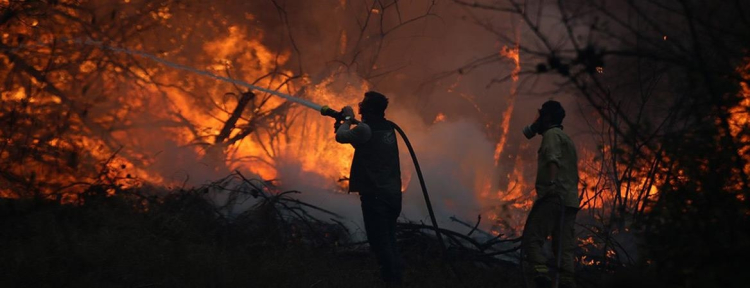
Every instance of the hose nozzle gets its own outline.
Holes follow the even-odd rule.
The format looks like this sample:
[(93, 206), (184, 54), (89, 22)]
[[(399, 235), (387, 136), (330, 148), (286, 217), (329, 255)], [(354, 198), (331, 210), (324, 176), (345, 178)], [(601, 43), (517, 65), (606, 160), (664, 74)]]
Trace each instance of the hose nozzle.
[(343, 121), (344, 119), (343, 113), (339, 111), (333, 109), (326, 105), (325, 105), (323, 106), (322, 106), (320, 111), (321, 115), (326, 116), (332, 117), (338, 121)]

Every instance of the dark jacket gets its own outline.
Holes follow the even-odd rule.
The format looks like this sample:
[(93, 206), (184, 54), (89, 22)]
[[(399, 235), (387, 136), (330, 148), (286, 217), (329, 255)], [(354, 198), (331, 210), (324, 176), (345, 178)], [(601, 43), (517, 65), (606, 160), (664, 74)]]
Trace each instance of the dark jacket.
[(358, 192), (363, 195), (374, 193), (401, 193), (401, 177), (398, 147), (395, 130), (392, 123), (385, 119), (370, 120), (360, 127), (356, 127), (352, 131), (359, 129), (369, 129), (371, 133), (358, 133), (362, 135), (370, 134), (369, 139), (358, 139), (361, 141), (352, 141), (355, 151), (351, 168), (350, 175), (349, 192)]

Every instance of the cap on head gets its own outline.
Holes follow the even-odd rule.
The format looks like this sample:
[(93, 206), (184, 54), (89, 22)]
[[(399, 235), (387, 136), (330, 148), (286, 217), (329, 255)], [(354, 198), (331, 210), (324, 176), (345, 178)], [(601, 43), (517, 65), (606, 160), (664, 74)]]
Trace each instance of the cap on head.
[(559, 101), (549, 100), (543, 104), (541, 109), (539, 111), (541, 117), (549, 116), (551, 124), (555, 124), (559, 125), (565, 117), (565, 111)]
[(380, 116), (384, 116), (386, 109), (388, 105), (388, 98), (382, 94), (374, 91), (369, 91), (364, 94), (364, 99), (361, 104), (360, 113), (365, 114), (370, 114)]

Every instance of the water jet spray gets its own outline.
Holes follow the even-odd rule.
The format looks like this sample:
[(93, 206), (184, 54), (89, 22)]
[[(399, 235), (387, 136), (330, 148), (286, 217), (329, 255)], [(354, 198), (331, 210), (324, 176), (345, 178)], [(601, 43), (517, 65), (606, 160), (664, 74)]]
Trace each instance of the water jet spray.
[[(311, 102), (307, 100), (274, 90), (250, 84), (246, 82), (239, 80), (214, 74), (207, 71), (198, 69), (166, 60), (145, 52), (112, 46), (105, 45), (103, 41), (96, 41), (90, 38), (84, 39), (77, 39), (59, 38), (59, 42), (74, 44), (86, 45), (99, 47), (100, 49), (147, 58), (173, 68), (189, 72), (222, 81), (245, 87), (253, 90), (257, 90), (283, 98), (290, 101), (318, 111), (322, 110), (322, 106)], [(26, 45), (20, 45), (17, 47), (8, 47), (0, 44), (0, 50), (5, 50), (14, 52), (22, 48), (33, 47), (46, 47), (52, 45), (47, 43), (37, 42), (37, 43)]]
[[(66, 43), (84, 45), (95, 46), (101, 49), (121, 53), (147, 58), (173, 68), (201, 75), (218, 80), (230, 83), (271, 94), (312, 109), (321, 113), (321, 115), (331, 117), (339, 121), (343, 121), (344, 117), (342, 113), (325, 105), (320, 105), (307, 100), (274, 90), (250, 84), (246, 82), (239, 80), (217, 75), (209, 72), (184, 65), (175, 63), (141, 51), (127, 49), (113, 46), (105, 45), (103, 41), (96, 41), (90, 38), (82, 39), (70, 39), (62, 37), (57, 40)], [(389, 121), (402, 137), (409, 151), (416, 170), (430, 218), (441, 247), (444, 257), (446, 254), (446, 247), (439, 229), (429, 197), (424, 179), (414, 150), (404, 131), (399, 126), (394, 123)], [(10, 47), (0, 44), (0, 50), (14, 52), (20, 49), (30, 47), (47, 47), (52, 44), (41, 42), (30, 44)], [(353, 123), (357, 123), (357, 119), (351, 119)]]

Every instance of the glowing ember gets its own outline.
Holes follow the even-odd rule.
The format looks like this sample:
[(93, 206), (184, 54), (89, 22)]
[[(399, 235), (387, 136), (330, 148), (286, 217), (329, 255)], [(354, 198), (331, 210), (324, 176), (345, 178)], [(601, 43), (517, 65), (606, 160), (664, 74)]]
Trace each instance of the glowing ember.
[(437, 114), (433, 122), (433, 124), (445, 121), (446, 120), (446, 116), (442, 112)]

